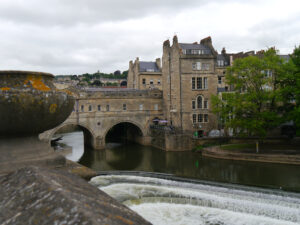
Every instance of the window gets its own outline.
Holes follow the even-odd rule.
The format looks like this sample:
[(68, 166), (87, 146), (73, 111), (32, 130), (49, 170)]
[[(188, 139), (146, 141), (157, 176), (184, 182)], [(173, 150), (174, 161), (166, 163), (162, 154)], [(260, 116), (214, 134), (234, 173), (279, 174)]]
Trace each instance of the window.
[(142, 84), (145, 85), (146, 83), (146, 79), (142, 79)]
[(154, 110), (158, 110), (158, 104), (155, 104), (154, 106)]
[(196, 109), (196, 101), (194, 99), (192, 102), (192, 109)]
[(150, 80), (150, 85), (153, 85), (154, 81), (153, 83), (153, 80)]
[(225, 66), (224, 65), (224, 61), (222, 60), (218, 60), (217, 63), (219, 67)]
[(143, 104), (140, 104), (139, 106), (139, 110), (143, 110)]
[(204, 122), (208, 122), (208, 114), (204, 114)]
[(210, 64), (208, 63), (203, 63), (202, 66), (202, 70), (206, 70), (206, 71), (210, 70)]
[(198, 96), (197, 99), (197, 108), (200, 109), (202, 108), (202, 96)]
[(89, 111), (92, 111), (92, 105), (89, 105)]
[(81, 112), (84, 112), (84, 105), (81, 105)]
[(196, 63), (193, 63), (192, 65), (192, 69), (195, 70), (196, 70)]
[(201, 77), (197, 77), (197, 89), (202, 89), (202, 78)]
[(101, 105), (98, 105), (98, 111), (101, 111)]
[(126, 104), (123, 104), (123, 109), (124, 111), (128, 109), (127, 108)]
[(195, 77), (193, 77), (192, 80), (192, 88), (194, 91), (195, 87)]
[(160, 79), (159, 81), (158, 79), (157, 84), (160, 85), (161, 83)]
[(203, 87), (204, 89), (208, 89), (208, 81), (207, 77), (204, 77), (203, 80), (204, 80), (203, 83)]
[(196, 116), (198, 115), (194, 114), (193, 113), (192, 118), (193, 124), (197, 123), (196, 122)]
[(197, 62), (192, 64), (192, 69), (195, 70), (201, 70), (201, 62)]
[(272, 71), (270, 70), (266, 70), (265, 73), (267, 78), (273, 77), (272, 76)]
[(218, 76), (218, 84), (222, 84), (222, 77)]
[(110, 111), (110, 106), (108, 105), (106, 105), (106, 111)]
[(197, 90), (208, 89), (208, 78), (206, 77), (192, 77), (192, 90)]
[(202, 123), (203, 121), (203, 114), (198, 114), (198, 123)]
[(207, 109), (208, 107), (208, 100), (206, 98), (204, 101), (204, 109)]

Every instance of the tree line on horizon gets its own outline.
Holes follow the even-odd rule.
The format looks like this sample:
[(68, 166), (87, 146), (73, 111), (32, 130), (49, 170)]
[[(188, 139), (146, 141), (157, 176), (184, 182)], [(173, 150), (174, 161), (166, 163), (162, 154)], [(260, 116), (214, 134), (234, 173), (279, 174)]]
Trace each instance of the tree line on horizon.
[[(122, 72), (119, 70), (117, 70), (113, 73), (105, 73), (98, 71), (95, 73), (89, 74), (91, 73), (86, 73), (79, 75), (56, 75), (55, 78), (57, 79), (59, 78), (70, 77), (71, 80), (80, 80), (86, 82), (87, 82), (88, 85), (95, 86), (101, 86), (103, 85), (101, 81), (100, 82), (100, 78), (115, 79), (127, 79), (128, 74), (128, 70), (126, 70)], [(119, 85), (115, 82), (109, 82), (105, 84), (108, 86), (115, 86)], [(84, 77), (81, 79), (79, 78)], [(81, 84), (80, 82), (79, 85)]]

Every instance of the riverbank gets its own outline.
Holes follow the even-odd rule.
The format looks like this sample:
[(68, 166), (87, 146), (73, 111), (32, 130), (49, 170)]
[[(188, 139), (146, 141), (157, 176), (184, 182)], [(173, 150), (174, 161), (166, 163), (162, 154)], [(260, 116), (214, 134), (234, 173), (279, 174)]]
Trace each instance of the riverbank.
[(282, 146), (270, 146), (267, 149), (265, 145), (257, 154), (253, 148), (253, 144), (245, 144), (243, 145), (224, 145), (207, 147), (202, 149), (201, 152), (203, 156), (212, 158), (232, 160), (247, 161), (257, 162), (274, 163), (296, 165), (300, 165), (300, 149), (297, 149), (297, 146), (293, 146), (289, 149), (283, 149)]

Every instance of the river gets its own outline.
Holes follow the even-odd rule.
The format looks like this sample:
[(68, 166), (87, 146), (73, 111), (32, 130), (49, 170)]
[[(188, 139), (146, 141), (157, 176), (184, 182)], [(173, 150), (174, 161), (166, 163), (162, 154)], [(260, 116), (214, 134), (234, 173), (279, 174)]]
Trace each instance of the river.
[[(287, 191), (300, 192), (300, 166), (268, 163), (245, 162), (207, 158), (202, 157), (200, 153), (188, 152), (167, 152), (151, 147), (142, 146), (135, 144), (122, 145), (117, 143), (110, 143), (104, 151), (94, 151), (90, 149), (84, 149), (82, 132), (66, 133), (61, 142), (71, 147), (66, 152), (66, 157), (104, 174), (94, 178), (90, 182), (137, 212), (154, 224), (300, 224), (300, 193), (288, 193)], [(146, 173), (136, 172), (132, 171), (143, 171)], [(124, 171), (122, 172), (110, 172), (112, 171)]]

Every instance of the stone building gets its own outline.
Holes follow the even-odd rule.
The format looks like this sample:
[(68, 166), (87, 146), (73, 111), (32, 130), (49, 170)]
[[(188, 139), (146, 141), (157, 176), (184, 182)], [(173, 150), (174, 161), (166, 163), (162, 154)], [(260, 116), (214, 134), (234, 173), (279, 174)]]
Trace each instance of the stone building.
[(157, 88), (163, 91), (163, 99), (162, 103), (163, 117), (172, 127), (183, 134), (191, 136), (196, 133), (199, 137), (208, 135), (210, 131), (220, 128), (217, 117), (212, 112), (211, 99), (212, 95), (219, 95), (221, 99), (224, 92), (230, 92), (234, 89), (225, 83), (225, 76), (227, 67), (232, 65), (235, 59), (251, 56), (255, 56), (261, 54), (261, 52), (249, 51), (250, 52), (229, 53), (223, 48), (220, 54), (213, 48), (211, 37), (204, 38), (200, 42), (188, 43), (179, 43), (177, 36), (174, 36), (172, 45), (168, 39), (163, 43), (162, 66), (159, 58), (154, 62), (147, 62), (139, 61), (138, 57), (133, 64), (131, 60), (129, 64), (128, 83), (128, 88), (141, 89)]
[(147, 62), (139, 61), (138, 57), (133, 64), (131, 60), (129, 64), (128, 83), (128, 88), (141, 89), (157, 88), (163, 91), (163, 99), (162, 103), (163, 111), (163, 119), (167, 120), (168, 124), (185, 134), (191, 135), (197, 132), (199, 136), (207, 135), (212, 130), (217, 128), (217, 118), (211, 111), (211, 96), (231, 89), (225, 85), (225, 77), (226, 67), (230, 65), (233, 58), (232, 54), (227, 54), (225, 48), (219, 55), (214, 48), (210, 37), (203, 39), (198, 43), (179, 43), (177, 36), (174, 36), (172, 46), (169, 40), (165, 41), (163, 45), (162, 66), (159, 58), (154, 62)]
[(127, 87), (130, 88), (142, 90), (151, 89), (157, 89), (162, 90), (162, 73), (161, 62), (160, 58), (157, 58), (155, 62), (153, 62), (139, 61), (139, 58), (136, 58), (135, 62), (130, 61), (127, 82)]
[(201, 40), (200, 43), (179, 43), (176, 35), (171, 46), (169, 40), (165, 41), (163, 45), (162, 67), (163, 81), (163, 92), (164, 114), (168, 121), (175, 127), (180, 128), (185, 134), (191, 134), (197, 131), (200, 136), (207, 134), (211, 130), (217, 127), (217, 122), (216, 117), (211, 111), (211, 95), (217, 94), (218, 82), (218, 77), (216, 67), (216, 63), (218, 56), (218, 54), (212, 45), (212, 42), (210, 37)]

